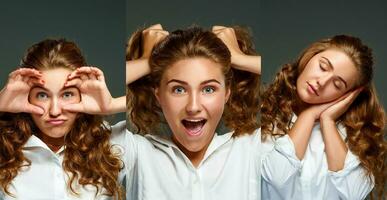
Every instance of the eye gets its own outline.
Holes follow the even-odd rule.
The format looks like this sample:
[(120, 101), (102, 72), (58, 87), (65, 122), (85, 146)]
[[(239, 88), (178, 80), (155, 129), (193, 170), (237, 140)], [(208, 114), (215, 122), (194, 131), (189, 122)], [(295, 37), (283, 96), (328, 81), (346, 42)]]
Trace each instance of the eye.
[(172, 92), (176, 94), (182, 94), (186, 93), (186, 91), (184, 87), (180, 86), (176, 86), (172, 88)]
[(322, 71), (326, 71), (326, 68), (325, 64), (320, 62), (319, 66)]
[(70, 98), (74, 97), (74, 93), (69, 91), (67, 91), (63, 93), (62, 96), (64, 99), (70, 99)]
[(335, 81), (333, 82), (335, 83), (333, 83), (336, 89), (341, 90), (343, 85), (343, 83), (341, 81), (337, 80)]
[(212, 86), (207, 86), (203, 88), (202, 91), (203, 93), (207, 94), (211, 94), (215, 92), (215, 88)]
[(39, 92), (36, 94), (36, 98), (39, 100), (44, 100), (48, 98), (48, 94), (44, 92)]

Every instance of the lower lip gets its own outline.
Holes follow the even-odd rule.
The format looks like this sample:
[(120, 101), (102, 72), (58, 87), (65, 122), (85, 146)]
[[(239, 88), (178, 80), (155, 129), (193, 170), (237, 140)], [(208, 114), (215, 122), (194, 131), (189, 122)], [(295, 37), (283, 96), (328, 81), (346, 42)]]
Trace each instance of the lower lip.
[(66, 121), (62, 120), (58, 120), (56, 121), (48, 121), (47, 123), (51, 124), (52, 125), (60, 125), (64, 123)]
[(318, 96), (316, 92), (313, 90), (312, 86), (308, 84), (307, 91), (308, 89), (308, 92), (314, 95)]

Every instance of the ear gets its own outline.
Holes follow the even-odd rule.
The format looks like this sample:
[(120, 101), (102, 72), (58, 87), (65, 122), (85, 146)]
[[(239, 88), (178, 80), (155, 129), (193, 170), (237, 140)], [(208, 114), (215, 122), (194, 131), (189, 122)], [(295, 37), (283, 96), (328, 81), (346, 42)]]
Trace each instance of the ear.
[(155, 96), (160, 106), (161, 102), (160, 104), (160, 94), (159, 87), (155, 87), (157, 88), (154, 88), (153, 93), (154, 91), (154, 96)]
[(226, 102), (224, 103), (227, 103), (230, 97), (231, 93), (231, 91), (229, 87), (228, 89), (227, 87), (225, 96)]

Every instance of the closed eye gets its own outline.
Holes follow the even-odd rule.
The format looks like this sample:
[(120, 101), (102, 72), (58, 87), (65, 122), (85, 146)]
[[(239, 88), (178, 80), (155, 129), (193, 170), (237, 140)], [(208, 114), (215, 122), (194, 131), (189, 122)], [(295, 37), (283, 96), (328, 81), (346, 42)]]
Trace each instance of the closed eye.
[(320, 62), (319, 66), (322, 71), (326, 71), (327, 70), (325, 64)]

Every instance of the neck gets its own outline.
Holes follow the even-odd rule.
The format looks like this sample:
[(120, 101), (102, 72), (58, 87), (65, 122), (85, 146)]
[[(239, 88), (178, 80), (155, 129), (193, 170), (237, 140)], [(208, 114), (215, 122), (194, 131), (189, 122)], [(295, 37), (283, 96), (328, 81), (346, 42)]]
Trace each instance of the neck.
[(194, 152), (187, 149), (176, 140), (175, 137), (172, 137), (173, 142), (177, 145), (180, 150), (184, 153), (191, 162), (194, 167), (197, 168), (203, 159), (209, 145), (208, 143), (205, 147), (204, 147), (198, 151)]
[(57, 152), (64, 144), (64, 136), (63, 136), (59, 138), (51, 137), (43, 133), (39, 132), (35, 135), (39, 138), (54, 152)]
[(302, 100), (298, 98), (298, 95), (295, 102), (295, 103), (292, 107), (293, 112), (298, 116), (299, 116), (301, 112), (308, 108), (311, 105), (302, 101)]

